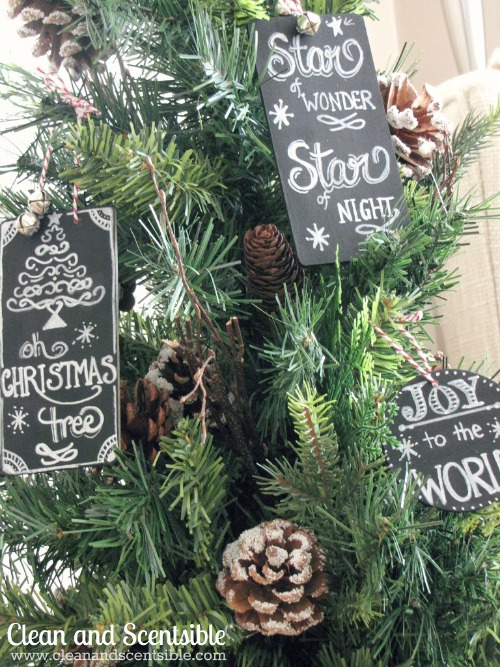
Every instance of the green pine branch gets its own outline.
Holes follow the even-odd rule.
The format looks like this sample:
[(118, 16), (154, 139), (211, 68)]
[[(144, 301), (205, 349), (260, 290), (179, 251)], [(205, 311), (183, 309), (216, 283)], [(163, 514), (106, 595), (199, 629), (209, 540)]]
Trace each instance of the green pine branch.
[(228, 492), (229, 479), (225, 471), (226, 466), (210, 435), (202, 445), (201, 423), (198, 419), (193, 421), (183, 420), (170, 438), (162, 438), (161, 449), (168, 459), (166, 466), (166, 476), (161, 489), (159, 498), (168, 501), (170, 512), (177, 508), (180, 513), (180, 519), (186, 527), (192, 540), (192, 556), (197, 566), (205, 566), (212, 561), (214, 554), (221, 553), (229, 530), (226, 508), (229, 501)]
[(203, 212), (211, 211), (213, 215), (222, 216), (219, 203), (224, 191), (222, 165), (220, 157), (213, 163), (207, 158), (202, 157), (192, 150), (179, 154), (175, 140), (165, 141), (164, 129), (154, 127), (136, 132), (132, 127), (126, 136), (101, 123), (97, 126), (90, 118), (87, 124), (72, 127), (66, 138), (67, 148), (81, 156), (81, 165), (67, 169), (61, 176), (71, 181), (75, 180), (98, 205), (112, 204), (119, 208), (126, 208), (128, 215), (142, 216), (147, 214), (151, 205), (155, 205), (155, 193), (149, 170), (143, 166), (148, 155), (154, 163), (160, 186), (166, 191), (171, 221), (181, 220), (196, 207)]

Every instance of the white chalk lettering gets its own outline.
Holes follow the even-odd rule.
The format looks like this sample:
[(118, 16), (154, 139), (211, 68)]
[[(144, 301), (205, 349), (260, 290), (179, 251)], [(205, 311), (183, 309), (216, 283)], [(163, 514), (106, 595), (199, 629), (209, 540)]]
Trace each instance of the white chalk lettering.
[(497, 497), (500, 492), (500, 487), (497, 476), (500, 472), (500, 448), (490, 453), (483, 453), (479, 456), (470, 456), (457, 461), (451, 461), (443, 465), (439, 464), (434, 466), (435, 474), (423, 481), (416, 470), (410, 469), (412, 476), (419, 484), (419, 489), (423, 499), (430, 505), (440, 504), (446, 506), (450, 499), (463, 503), (469, 502), (472, 498), (481, 499), (491, 497)]
[[(500, 491), (500, 490), (493, 475), (490, 475), (490, 480), (488, 482), (481, 477), (485, 471), (485, 464), (482, 458), (471, 456), (462, 460), (462, 464), (465, 473), (471, 485), (475, 497), (479, 499), (483, 493), (479, 490), (479, 486), (489, 494), (494, 494)], [(473, 465), (476, 470), (471, 470)], [(487, 472), (490, 474), (491, 468)], [(493, 486), (493, 479), (495, 483)]]
[[(429, 398), (428, 400), (429, 406), (436, 414), (443, 415), (447, 415), (456, 412), (460, 405), (459, 399), (456, 393), (449, 387), (445, 385), (435, 385), (429, 393)], [(440, 394), (442, 394), (446, 400), (446, 404), (442, 404)]]
[(479, 376), (478, 375), (470, 377), (470, 385), (465, 380), (461, 378), (449, 381), (449, 385), (453, 386), (460, 390), (467, 398), (467, 404), (461, 406), (465, 409), (478, 407), (484, 405), (484, 401), (478, 401), (476, 393), (477, 389), (476, 389)]
[(308, 98), (300, 89), (300, 81), (295, 81), (291, 87), (292, 92), (298, 92), (298, 98), (302, 100), (307, 112), (330, 111), (344, 111), (376, 109), (372, 101), (372, 93), (367, 90), (344, 91), (330, 92), (323, 91), (319, 92), (314, 92), (312, 96)]
[(337, 203), (337, 207), (340, 218), (338, 223), (343, 224), (347, 222), (360, 222), (380, 219), (385, 220), (392, 216), (392, 203), (395, 197), (391, 197), (364, 198), (358, 201), (353, 198), (344, 200)]
[[(425, 381), (404, 387), (403, 391), (409, 392), (414, 402), (415, 406), (404, 406), (401, 411), (403, 418), (409, 422), (421, 422), (427, 415), (428, 407), (436, 414), (444, 417), (455, 413), (461, 407), (472, 412), (479, 412), (485, 404), (477, 399), (477, 381), (479, 376), (472, 376), (469, 384), (462, 378), (449, 381), (448, 385), (440, 384), (433, 386), (429, 393), (427, 406), (422, 390), (426, 383)], [(454, 387), (463, 394), (467, 402), (461, 406), (460, 395), (451, 387)]]
[[(420, 491), (423, 497), (428, 504), (433, 505), (435, 504), (434, 497), (434, 493), (442, 505), (446, 503), (446, 492), (443, 481), (441, 465), (435, 466), (437, 477), (437, 481), (432, 478), (428, 478), (425, 482), (420, 484)], [(414, 479), (418, 479), (418, 475), (415, 470), (411, 470)]]
[(52, 435), (52, 440), (55, 444), (61, 439), (65, 439), (70, 433), (72, 437), (82, 437), (93, 438), (101, 431), (104, 421), (104, 416), (101, 410), (94, 406), (87, 406), (80, 409), (79, 413), (74, 416), (69, 415), (62, 417), (57, 417), (57, 407), (41, 408), (38, 413), (38, 419), (41, 424), (50, 426)]
[(68, 352), (68, 345), (61, 341), (53, 343), (50, 349), (50, 354), (47, 350), (44, 342), (39, 340), (39, 333), (33, 333), (32, 336), (31, 341), (27, 341), (20, 347), (19, 356), (22, 359), (28, 359), (41, 356), (51, 360), (60, 358)]
[(434, 444), (438, 447), (444, 447), (447, 443), (446, 437), (440, 434), (437, 434), (433, 436), (429, 435), (425, 430), (425, 435), (423, 439), (429, 444), (430, 449), (432, 449)]
[(427, 405), (421, 388), (426, 385), (426, 381), (421, 382), (409, 386), (405, 386), (402, 391), (409, 392), (411, 395), (415, 404), (414, 409), (410, 406), (403, 406), (401, 413), (404, 419), (409, 422), (417, 422), (425, 418), (427, 414)]
[(469, 428), (463, 426), (462, 422), (459, 422), (454, 425), (453, 435), (460, 441), (476, 440), (484, 437), (484, 432), (483, 434), (482, 427), (478, 424), (474, 424)]
[[(100, 385), (114, 383), (117, 377), (117, 371), (111, 355), (106, 355), (99, 361), (93, 356), (80, 362), (73, 360), (55, 362), (49, 366), (42, 364), (35, 366), (19, 366), (3, 369), (0, 376), (0, 386), (5, 397), (20, 398), (27, 398), (33, 391), (52, 403), (69, 405), (87, 401), (101, 393)], [(93, 395), (81, 400), (64, 402), (53, 399), (49, 394), (63, 389), (68, 390), (83, 387), (92, 387)]]
[(388, 177), (390, 170), (390, 160), (388, 152), (382, 146), (376, 146), (369, 152), (358, 155), (349, 155), (346, 161), (333, 156), (328, 162), (324, 162), (324, 158), (328, 158), (334, 154), (334, 149), (329, 149), (322, 151), (320, 143), (315, 143), (312, 151), (304, 140), (299, 139), (291, 143), (288, 149), (288, 155), (293, 162), (298, 163), (301, 167), (293, 167), (289, 173), (288, 184), (296, 192), (300, 194), (308, 193), (319, 183), (325, 193), (329, 193), (336, 189), (351, 188), (359, 184), (361, 180), (370, 184), (377, 184), (383, 182)]
[(272, 34), (268, 42), (269, 47), (272, 53), (268, 65), (268, 73), (276, 81), (284, 81), (297, 72), (302, 76), (308, 78), (312, 76), (330, 77), (336, 75), (344, 79), (352, 78), (360, 71), (364, 60), (364, 53), (359, 43), (353, 38), (347, 39), (343, 44), (332, 47), (327, 45), (322, 48), (318, 46), (303, 42), (300, 35), (294, 36), (290, 43), (288, 37), (280, 32)]
[[(472, 488), (468, 477), (462, 466), (456, 462), (447, 462), (443, 468), (443, 480), (447, 491), (454, 499), (461, 502), (465, 502), (471, 499), (472, 495)], [(465, 495), (460, 495), (453, 484), (449, 476), (454, 469), (464, 482), (467, 490)], [(458, 479), (455, 474), (455, 479), (458, 480)]]

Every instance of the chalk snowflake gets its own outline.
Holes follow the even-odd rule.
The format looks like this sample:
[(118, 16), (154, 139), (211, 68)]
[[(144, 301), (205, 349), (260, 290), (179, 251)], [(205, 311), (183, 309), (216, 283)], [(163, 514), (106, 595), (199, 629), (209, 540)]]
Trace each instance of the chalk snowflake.
[(500, 423), (496, 417), (495, 422), (491, 423), (488, 423), (488, 426), (492, 427), (490, 433), (495, 436), (494, 437), (494, 441), (495, 440), (500, 437)]
[(342, 18), (338, 18), (332, 17), (332, 20), (328, 23), (326, 24), (327, 26), (332, 28), (334, 36), (343, 35), (342, 26)]
[(411, 437), (403, 438), (402, 447), (399, 451), (401, 451), (401, 455), (399, 459), (401, 461), (406, 458), (407, 461), (410, 462), (412, 456), (416, 456), (418, 458), (420, 456), (415, 450), (415, 448), (418, 444), (418, 442), (414, 443), (411, 442)]
[(82, 348), (86, 345), (92, 346), (93, 339), (98, 339), (98, 337), (93, 333), (97, 326), (91, 322), (87, 323), (83, 322), (81, 328), (76, 327), (75, 330), (79, 335), (75, 339), (72, 344), (74, 345), (80, 342)]
[(317, 249), (318, 245), (321, 252), (325, 249), (323, 246), (327, 247), (330, 243), (326, 240), (331, 237), (329, 234), (325, 234), (325, 227), (318, 229), (317, 225), (315, 222), (313, 229), (309, 228), (306, 228), (308, 232), (313, 236), (304, 238), (305, 240), (313, 243), (313, 249)]
[(274, 104), (274, 111), (269, 112), (269, 116), (276, 116), (273, 120), (274, 124), (278, 125), (278, 129), (281, 130), (283, 125), (289, 126), (290, 124), (288, 118), (294, 117), (294, 113), (287, 113), (288, 105), (284, 104), (282, 99), (279, 99), (279, 104)]
[(7, 427), (12, 428), (13, 432), (17, 432), (24, 433), (24, 428), (29, 426), (26, 420), (30, 413), (23, 411), (25, 410), (14, 405), (12, 413), (8, 413), (11, 419), (11, 423)]

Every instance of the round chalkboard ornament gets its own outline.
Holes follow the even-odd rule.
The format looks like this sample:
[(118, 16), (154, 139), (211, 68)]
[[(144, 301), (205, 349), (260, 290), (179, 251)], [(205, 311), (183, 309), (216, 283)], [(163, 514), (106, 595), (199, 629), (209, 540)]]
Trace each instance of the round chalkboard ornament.
[(386, 451), (389, 467), (419, 484), (419, 499), (424, 503), (443, 510), (461, 512), (477, 510), (500, 499), (500, 385), (476, 373), (458, 370), (440, 370), (430, 374), (439, 384), (433, 384), (420, 376), (403, 387), (396, 398), (397, 412), (390, 432), (399, 440), (397, 446), (387, 446)]

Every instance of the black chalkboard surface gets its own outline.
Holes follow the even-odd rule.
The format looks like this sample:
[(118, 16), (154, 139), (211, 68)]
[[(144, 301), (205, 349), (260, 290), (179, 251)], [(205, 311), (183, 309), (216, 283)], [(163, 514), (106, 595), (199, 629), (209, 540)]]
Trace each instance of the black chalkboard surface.
[(454, 370), (448, 370), (431, 373), (439, 384), (435, 386), (419, 376), (402, 389), (397, 398), (398, 409), (391, 432), (399, 441), (399, 446), (387, 448), (387, 455), (390, 467), (418, 482), (420, 489), (420, 499), (425, 503), (445, 510), (458, 511), (476, 510), (500, 499), (500, 385), (476, 373)]
[(16, 231), (15, 221), (2, 223), (0, 233), (0, 290), (1, 294), (0, 353), (0, 453), (2, 471), (8, 475), (82, 466), (111, 460), (118, 441), (118, 370), (116, 223), (113, 208), (79, 211), (80, 224), (74, 224), (72, 214), (52, 214), (42, 218), (40, 232), (28, 238)]
[(261, 90), (298, 255), (302, 264), (311, 265), (335, 262), (338, 243), (340, 261), (348, 261), (357, 254), (359, 244), (376, 230), (386, 229), (407, 219), (407, 210), (403, 200), (403, 190), (363, 19), (352, 15), (323, 16), (318, 34), (314, 36), (298, 35), (296, 17), (280, 17), (254, 22), (258, 42), (257, 71), (262, 80)]

